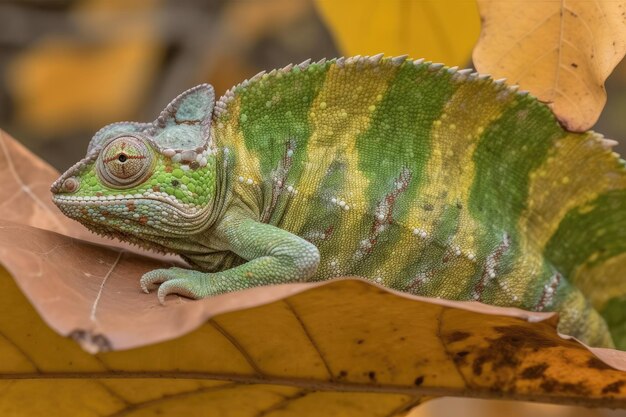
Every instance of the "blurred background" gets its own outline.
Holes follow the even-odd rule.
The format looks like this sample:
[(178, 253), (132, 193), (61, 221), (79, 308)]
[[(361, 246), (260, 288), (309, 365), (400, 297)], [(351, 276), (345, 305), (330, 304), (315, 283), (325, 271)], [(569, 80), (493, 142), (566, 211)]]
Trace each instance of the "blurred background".
[[(0, 0), (0, 127), (62, 172), (83, 156), (91, 135), (103, 125), (120, 120), (151, 121), (170, 100), (184, 90), (202, 82), (212, 83), (218, 96), (227, 89), (262, 70), (276, 68), (308, 59), (383, 52), (390, 55), (406, 54), (452, 65), (471, 67), (471, 50), (478, 37), (480, 22), (474, 0), (125, 0)], [(626, 416), (626, 412), (498, 401), (454, 399), (440, 399), (425, 404), (413, 413), (412, 417), (459, 415), (469, 416), (596, 417)], [(626, 152), (626, 64), (622, 63), (607, 82), (608, 104), (594, 129), (613, 139), (620, 140), (619, 151)]]
[(120, 120), (152, 121), (169, 101), (184, 90), (202, 82), (211, 82), (219, 96), (227, 89), (264, 69), (280, 67), (292, 62), (336, 56), (338, 52), (329, 32), (316, 12), (312, 2), (305, 0), (234, 1), (154, 0), (127, 1), (121, 0), (21, 0), (0, 2), (0, 126), (58, 169), (63, 170), (83, 156), (90, 137), (101, 125)]

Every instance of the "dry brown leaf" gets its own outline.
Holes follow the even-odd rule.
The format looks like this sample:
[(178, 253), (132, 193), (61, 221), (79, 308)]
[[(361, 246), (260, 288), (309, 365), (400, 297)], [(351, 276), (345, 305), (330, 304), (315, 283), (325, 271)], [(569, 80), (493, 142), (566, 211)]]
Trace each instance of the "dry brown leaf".
[[(527, 400), (626, 408), (626, 352), (604, 349), (591, 349), (556, 335), (556, 316), (468, 303), (421, 298), (387, 290), (364, 281), (344, 280), (256, 288), (197, 301), (172, 296), (163, 308), (154, 296), (141, 293), (137, 280), (144, 271), (164, 266), (163, 262), (122, 249), (101, 246), (23, 224), (0, 219), (0, 261), (15, 279), (0, 269), (0, 415), (82, 415), (135, 416), (158, 413), (173, 415), (299, 416), (318, 415), (398, 416), (427, 398), (443, 395)], [(14, 203), (0, 206), (0, 218), (12, 218), (54, 229), (54, 220), (40, 220), (57, 214), (48, 208), (32, 215), (36, 199), (19, 187), (35, 190), (39, 199), (45, 201), (43, 183), (55, 172), (4, 134), (0, 162)], [(61, 334), (77, 341), (88, 351), (101, 353), (91, 356)]]
[(626, 1), (587, 0), (505, 1), (478, 0), (479, 10), (483, 22), (480, 39), (473, 53), (474, 64), (479, 71), (492, 74), (496, 78), (506, 78), (513, 84), (518, 84), (549, 105), (566, 128), (573, 131), (583, 131), (589, 129), (597, 120), (606, 102), (605, 80), (626, 53)]
[[(476, 303), (454, 302), (411, 296), (383, 289), (365, 281), (345, 280), (257, 288), (196, 301), (173, 296), (163, 308), (153, 296), (141, 293), (137, 281), (142, 272), (161, 265), (148, 258), (75, 240), (58, 234), (0, 220), (0, 258), (40, 314), (53, 329), (80, 342), (87, 350), (105, 352), (92, 357), (46, 329), (5, 272), (0, 278), (0, 356), (0, 378), (15, 382), (12, 389), (0, 390), (0, 415), (2, 404), (44, 407), (32, 400), (48, 379), (82, 393), (78, 398), (88, 402), (95, 401), (105, 415), (132, 415), (156, 408), (170, 414), (187, 412), (202, 403), (241, 415), (261, 415), (274, 409), (277, 415), (326, 415), (318, 404), (345, 415), (399, 415), (426, 397), (445, 395), (528, 400), (626, 408), (626, 352), (592, 349), (557, 336), (555, 315), (492, 307)], [(59, 415), (68, 415), (67, 409), (59, 409)], [(109, 350), (139, 348), (118, 352)], [(154, 343), (183, 335), (178, 339)]]
[(3, 179), (3, 185), (0, 189), (0, 218), (33, 226), (84, 239), (94, 235), (89, 233), (78, 223), (62, 216), (50, 197), (50, 185), (59, 176), (58, 172), (33, 154), (3, 131), (0, 129), (0, 175)]

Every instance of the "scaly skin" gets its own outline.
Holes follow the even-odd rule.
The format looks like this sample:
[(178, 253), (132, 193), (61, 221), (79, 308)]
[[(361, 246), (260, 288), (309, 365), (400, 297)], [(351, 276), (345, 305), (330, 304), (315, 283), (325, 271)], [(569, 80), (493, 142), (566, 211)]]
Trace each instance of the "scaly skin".
[[(376, 56), (306, 63), (257, 76), (232, 89), (214, 105), (213, 88), (203, 84), (177, 97), (153, 124), (123, 123), (106, 126), (92, 139), (87, 156), (53, 184), (54, 200), (64, 213), (97, 232), (156, 250), (180, 254), (195, 270), (177, 268), (148, 272), (140, 281), (145, 292), (160, 284), (158, 295), (161, 302), (170, 292), (196, 298), (262, 285), (323, 280), (345, 275), (359, 275), (394, 289), (415, 294), (561, 313), (560, 330), (595, 345), (612, 346), (611, 336), (600, 312), (608, 305), (619, 312), (625, 304), (626, 283), (620, 274), (626, 264), (626, 211), (626, 170), (599, 134), (564, 132), (546, 106), (499, 81), (429, 63)], [(616, 340), (621, 341), (620, 324), (610, 318)]]

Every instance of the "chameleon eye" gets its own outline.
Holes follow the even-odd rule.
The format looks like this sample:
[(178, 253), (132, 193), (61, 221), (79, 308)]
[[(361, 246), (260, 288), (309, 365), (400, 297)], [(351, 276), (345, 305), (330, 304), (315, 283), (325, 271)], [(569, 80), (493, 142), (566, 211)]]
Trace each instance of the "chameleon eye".
[(70, 177), (63, 182), (61, 189), (61, 191), (69, 193), (72, 193), (78, 190), (80, 184), (79, 183), (77, 179), (73, 177)]
[(147, 178), (152, 164), (152, 154), (143, 141), (138, 138), (130, 136), (125, 136), (114, 139), (104, 148), (99, 157), (98, 162), (98, 173), (101, 179), (108, 185), (115, 188), (127, 188), (138, 184)]

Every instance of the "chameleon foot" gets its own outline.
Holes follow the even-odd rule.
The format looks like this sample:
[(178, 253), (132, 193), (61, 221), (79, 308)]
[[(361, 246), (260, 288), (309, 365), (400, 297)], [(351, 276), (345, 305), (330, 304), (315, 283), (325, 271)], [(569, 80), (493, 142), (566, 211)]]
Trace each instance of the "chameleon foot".
[(209, 277), (210, 274), (197, 271), (174, 267), (167, 269), (158, 269), (145, 273), (140, 280), (140, 284), (144, 293), (149, 293), (152, 288), (159, 286), (157, 294), (160, 304), (165, 304), (165, 297), (169, 294), (177, 294), (196, 299), (204, 298), (212, 294), (210, 290)]

